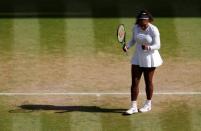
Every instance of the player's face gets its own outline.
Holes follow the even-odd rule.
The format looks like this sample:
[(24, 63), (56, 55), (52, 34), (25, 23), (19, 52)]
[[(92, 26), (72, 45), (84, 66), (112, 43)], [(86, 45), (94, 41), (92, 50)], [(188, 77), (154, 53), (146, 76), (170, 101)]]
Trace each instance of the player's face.
[(139, 21), (139, 26), (144, 30), (148, 27), (149, 21), (148, 19), (143, 19)]

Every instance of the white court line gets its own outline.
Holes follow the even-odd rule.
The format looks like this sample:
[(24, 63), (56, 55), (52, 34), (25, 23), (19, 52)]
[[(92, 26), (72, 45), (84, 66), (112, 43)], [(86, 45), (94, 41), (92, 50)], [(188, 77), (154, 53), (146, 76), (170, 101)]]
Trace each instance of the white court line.
[[(43, 96), (58, 95), (76, 95), (74, 96), (78, 95), (76, 96), (87, 95), (85, 96), (93, 95), (91, 96), (95, 95), (97, 96), (106, 95), (130, 95), (130, 93), (125, 93), (127, 92), (123, 93), (114, 92), (102, 93), (95, 92), (89, 93), (85, 92), (79, 93), (74, 92), (71, 92), (67, 93), (0, 93), (0, 96)], [(154, 95), (201, 95), (201, 92), (155, 92)], [(145, 95), (145, 93), (140, 93), (140, 95)]]

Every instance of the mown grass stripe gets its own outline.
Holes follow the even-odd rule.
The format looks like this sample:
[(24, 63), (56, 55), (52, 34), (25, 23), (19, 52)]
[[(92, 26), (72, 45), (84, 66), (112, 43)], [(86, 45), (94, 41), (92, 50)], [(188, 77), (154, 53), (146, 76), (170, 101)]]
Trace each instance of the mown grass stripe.
[(174, 21), (174, 18), (157, 18), (155, 19), (153, 24), (157, 26), (159, 30), (160, 34), (161, 43), (161, 47), (159, 51), (160, 51), (162, 58), (163, 56), (165, 61), (165, 58), (169, 58), (173, 57), (174, 58), (180, 56), (180, 44), (177, 36), (176, 27), (177, 26)]
[(12, 118), (13, 122), (12, 129), (14, 131), (23, 131), (21, 130), (26, 131), (41, 131), (41, 125), (40, 116), (36, 116), (23, 114), (15, 114), (15, 116), (14, 114)]
[(179, 48), (181, 56), (189, 58), (200, 58), (201, 44), (201, 34), (200, 27), (201, 19), (199, 18), (175, 18), (174, 21), (176, 33), (177, 39), (178, 37), (179, 45), (180, 45)]
[(169, 104), (167, 109), (162, 112), (161, 112), (158, 114), (160, 118), (160, 123), (162, 130), (163, 131), (177, 130), (180, 131), (191, 131), (192, 127), (191, 119), (191, 107), (188, 106), (188, 102), (186, 101), (174, 101)]
[(66, 21), (66, 43), (68, 43), (68, 48), (67, 46), (66, 50), (71, 53), (68, 55), (86, 55), (90, 55), (94, 54), (95, 49), (94, 36), (94, 27), (93, 18), (67, 18)]
[(102, 127), (100, 118), (100, 114), (89, 112), (72, 112), (70, 117), (70, 127), (71, 131), (102, 131)]
[(151, 114), (152, 115), (148, 114), (143, 113), (145, 114), (144, 115), (139, 113), (140, 114), (135, 114), (131, 117), (129, 118), (130, 120), (131, 129), (133, 129), (135, 131), (162, 131), (162, 129), (160, 123), (160, 119), (157, 115), (155, 116)]
[(70, 131), (70, 114), (65, 112), (66, 111), (58, 110), (53, 113), (45, 112), (46, 113), (41, 113), (41, 114), (40, 117), (41, 115), (42, 130), (40, 131)]
[(11, 75), (10, 81), (12, 81), (13, 82), (9, 82), (8, 86), (13, 88), (13, 89), (20, 86), (22, 88), (25, 86), (33, 86), (38, 83), (39, 77), (37, 77), (37, 72), (35, 72), (35, 66), (37, 62), (36, 58), (40, 57), (39, 53), (40, 47), (40, 35), (39, 22), (38, 18), (28, 19), (17, 19), (17, 18), (12, 21), (14, 21), (13, 30), (14, 36), (13, 51), (13, 55), (12, 57), (13, 61), (10, 77)]
[[(191, 117), (190, 115), (191, 121), (190, 119), (191, 123), (191, 130), (194, 131), (199, 131), (201, 128), (200, 121), (201, 123), (201, 111), (200, 113), (199, 109), (193, 109), (191, 111)], [(196, 108), (196, 106), (194, 107)]]
[(38, 55), (38, 52), (40, 48), (40, 35), (39, 22), (37, 18), (33, 19), (14, 19), (14, 42), (13, 47), (15, 52), (19, 54), (20, 53), (26, 53), (25, 55), (29, 54), (33, 54)]
[(54, 19), (52, 18), (40, 18), (39, 22), (40, 26), (40, 43), (41, 47), (40, 49), (40, 53), (44, 54), (53, 55), (58, 55), (65, 56), (67, 52), (66, 53), (67, 44), (65, 40), (67, 36), (66, 37), (65, 31), (66, 27), (65, 23), (65, 19), (63, 18)]

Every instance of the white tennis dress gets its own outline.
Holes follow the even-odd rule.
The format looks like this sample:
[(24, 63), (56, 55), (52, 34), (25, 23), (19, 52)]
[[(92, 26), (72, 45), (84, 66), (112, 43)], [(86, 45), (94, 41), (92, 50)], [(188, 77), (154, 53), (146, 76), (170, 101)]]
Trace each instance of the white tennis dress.
[[(134, 26), (133, 31), (132, 39), (128, 43), (128, 48), (129, 48), (135, 44), (136, 44), (136, 49), (133, 57), (132, 58), (131, 63), (135, 65), (139, 65), (141, 67), (156, 67), (160, 66), (163, 62), (158, 50), (160, 49), (160, 35), (157, 27), (150, 23), (149, 24), (146, 30), (143, 30), (137, 25)], [(142, 44), (147, 44), (150, 48), (150, 50), (143, 50), (142, 48)]]

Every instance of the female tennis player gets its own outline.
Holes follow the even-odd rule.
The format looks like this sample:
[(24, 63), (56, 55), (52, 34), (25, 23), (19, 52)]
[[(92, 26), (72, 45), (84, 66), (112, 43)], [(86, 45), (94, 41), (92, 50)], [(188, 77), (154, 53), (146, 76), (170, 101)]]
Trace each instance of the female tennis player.
[[(123, 49), (126, 53), (134, 44), (136, 49), (131, 61), (132, 66), (131, 67), (132, 80), (131, 91), (131, 108), (125, 112), (126, 114), (130, 115), (134, 113), (141, 112), (147, 112), (151, 110), (151, 101), (153, 93), (153, 77), (156, 67), (159, 67), (162, 63), (163, 62), (160, 55), (158, 50), (160, 49), (160, 36), (158, 28), (151, 23), (152, 21), (153, 23), (153, 17), (148, 11), (144, 10), (137, 15), (136, 22), (133, 28), (133, 31), (132, 38), (123, 48)], [(144, 106), (138, 110), (137, 105), (137, 99), (139, 92), (139, 84), (142, 73), (144, 77), (146, 88), (146, 95), (147, 99), (145, 102)]]

